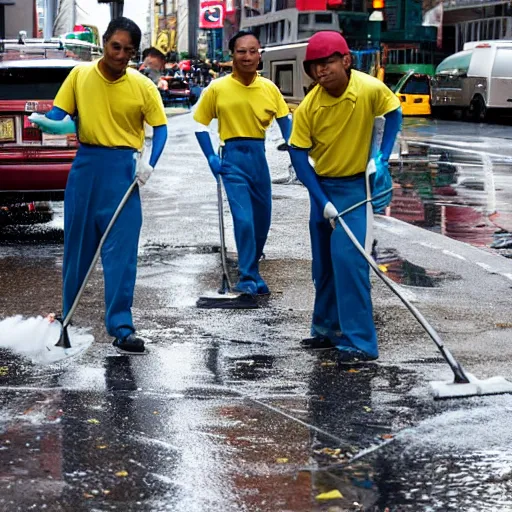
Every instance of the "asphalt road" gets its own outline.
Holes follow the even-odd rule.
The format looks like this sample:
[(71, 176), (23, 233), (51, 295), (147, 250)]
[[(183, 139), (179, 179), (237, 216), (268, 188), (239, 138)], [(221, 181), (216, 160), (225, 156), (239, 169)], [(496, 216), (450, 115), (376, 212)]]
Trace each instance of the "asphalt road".
[[(93, 334), (95, 342), (82, 356), (43, 366), (4, 349), (0, 353), (0, 510), (101, 511), (311, 511), (315, 510), (466, 511), (508, 511), (512, 509), (512, 395), (482, 397), (434, 402), (430, 394), (428, 381), (450, 379), (450, 371), (432, 342), (399, 300), (374, 278), (374, 302), (381, 352), (380, 362), (356, 368), (337, 368), (326, 354), (301, 352), (297, 342), (307, 335), (313, 297), (307, 227), (308, 197), (301, 185), (273, 185), (273, 221), (262, 269), (273, 294), (259, 309), (248, 311), (202, 310), (195, 307), (197, 297), (219, 286), (220, 270), (215, 183), (196, 144), (189, 115), (171, 119), (168, 147), (154, 175), (142, 192), (145, 220), (141, 239), (134, 316), (140, 333), (151, 340), (147, 357), (129, 358), (116, 355), (103, 326), (103, 296), (101, 272), (95, 272), (74, 320), (76, 337)], [(460, 163), (453, 186), (458, 195), (451, 203), (437, 189), (429, 200), (434, 206), (433, 222), (417, 218), (409, 224), (392, 217), (379, 217), (375, 222), (379, 261), (399, 285), (399, 290), (424, 314), (463, 365), (480, 379), (500, 374), (512, 378), (511, 317), (512, 260), (492, 247), (493, 233), (476, 247), (451, 237), (450, 208), (471, 208), (487, 217), (489, 186), (462, 187), (460, 178), (490, 174), (483, 161), (475, 168), (467, 158)], [(61, 296), (62, 216), (58, 204), (56, 219), (48, 226), (4, 230), (0, 244), (0, 319), (21, 313), (27, 317), (58, 310)], [(466, 137), (465, 147), (485, 137), (485, 152), (505, 154), (512, 128), (410, 120), (403, 131), (407, 138), (453, 140)], [(275, 150), (279, 137), (272, 129), (266, 147), (274, 179), (287, 175), (287, 155)], [(511, 173), (505, 161), (492, 157), (497, 182), (507, 185)], [(508, 187), (502, 185), (494, 200), (506, 209)], [(229, 218), (226, 214), (229, 256), (234, 259), (234, 243)]]

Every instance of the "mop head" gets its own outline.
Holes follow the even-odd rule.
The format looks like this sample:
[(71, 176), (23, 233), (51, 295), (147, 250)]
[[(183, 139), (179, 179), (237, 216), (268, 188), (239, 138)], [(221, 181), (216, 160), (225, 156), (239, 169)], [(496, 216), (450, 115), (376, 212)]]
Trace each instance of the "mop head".
[(235, 293), (228, 293), (222, 294), (219, 293), (215, 294), (203, 296), (198, 299), (196, 303), (196, 307), (203, 309), (254, 309), (258, 308), (258, 304), (256, 298), (249, 294), (243, 293), (239, 294)]
[(67, 349), (54, 346), (59, 339), (62, 328), (60, 322), (54, 320), (53, 314), (43, 319), (42, 316), (27, 318), (17, 315), (0, 321), (0, 349), (5, 349), (34, 363), (44, 365), (57, 363), (70, 357), (75, 357), (87, 350), (94, 340), (93, 336), (84, 330), (72, 327), (68, 329), (72, 347)]
[(443, 399), (501, 394), (512, 393), (512, 383), (500, 376), (493, 377), (483, 380), (477, 379), (474, 375), (467, 373), (467, 376), (470, 382), (461, 384), (448, 381), (438, 381), (430, 382), (431, 389), (434, 399)]

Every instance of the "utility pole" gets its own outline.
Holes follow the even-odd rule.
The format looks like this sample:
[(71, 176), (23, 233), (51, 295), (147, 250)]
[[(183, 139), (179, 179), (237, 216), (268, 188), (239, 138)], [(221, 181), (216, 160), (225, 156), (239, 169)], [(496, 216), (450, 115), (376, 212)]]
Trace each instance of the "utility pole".
[(110, 4), (111, 19), (114, 19), (123, 16), (124, 2), (124, 0), (97, 0), (99, 4), (100, 3), (106, 3)]
[(113, 19), (124, 16), (123, 15), (124, 5), (124, 1), (122, 0), (120, 1), (112, 2), (110, 7), (111, 13), (111, 19)]
[(53, 36), (53, 30), (55, 21), (57, 14), (57, 0), (44, 0), (44, 20), (43, 35), (44, 39), (51, 39)]

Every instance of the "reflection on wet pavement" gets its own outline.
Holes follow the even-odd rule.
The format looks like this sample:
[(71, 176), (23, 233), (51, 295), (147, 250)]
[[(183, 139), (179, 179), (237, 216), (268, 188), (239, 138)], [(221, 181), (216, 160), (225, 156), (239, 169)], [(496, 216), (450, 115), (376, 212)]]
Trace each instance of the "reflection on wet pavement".
[(438, 232), (451, 238), (477, 246), (489, 247), (506, 257), (512, 257), (512, 179), (510, 172), (512, 157), (500, 160), (497, 156), (491, 156), (464, 145), (460, 148), (439, 143), (416, 140), (407, 140), (408, 152), (392, 164), (392, 169), (395, 185), (393, 200), (390, 209), (390, 215), (404, 221)]
[(420, 266), (414, 264), (400, 257), (396, 250), (388, 249), (381, 250), (376, 246), (376, 261), (379, 265), (380, 270), (384, 272), (389, 278), (396, 282), (406, 286), (425, 287), (433, 287), (438, 286), (444, 281), (448, 279), (459, 279), (457, 275), (439, 271), (426, 269)]

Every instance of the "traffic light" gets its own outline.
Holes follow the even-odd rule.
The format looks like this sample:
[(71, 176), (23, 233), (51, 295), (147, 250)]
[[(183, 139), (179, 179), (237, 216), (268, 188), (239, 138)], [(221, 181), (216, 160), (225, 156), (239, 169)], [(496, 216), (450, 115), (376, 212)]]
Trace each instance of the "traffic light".
[(373, 10), (374, 9), (384, 9), (385, 5), (385, 0), (373, 0), (372, 3)]

